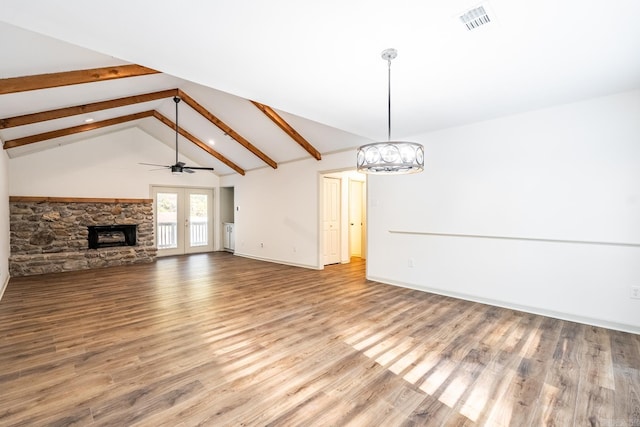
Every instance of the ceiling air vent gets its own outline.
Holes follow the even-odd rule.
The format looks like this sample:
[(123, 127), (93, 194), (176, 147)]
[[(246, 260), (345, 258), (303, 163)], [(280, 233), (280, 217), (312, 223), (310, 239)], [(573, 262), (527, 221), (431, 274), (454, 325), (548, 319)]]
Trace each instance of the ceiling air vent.
[(469, 10), (460, 15), (459, 18), (469, 31), (477, 28), (483, 25), (488, 24), (491, 20), (488, 14), (485, 9), (482, 5), (475, 8)]

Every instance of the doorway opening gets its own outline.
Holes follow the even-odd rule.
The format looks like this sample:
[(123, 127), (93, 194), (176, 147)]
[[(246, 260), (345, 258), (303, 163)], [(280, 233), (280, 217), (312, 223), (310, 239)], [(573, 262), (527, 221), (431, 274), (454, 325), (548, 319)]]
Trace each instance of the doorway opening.
[(222, 240), (221, 242), (223, 250), (234, 253), (235, 249), (235, 192), (234, 187), (220, 187), (220, 218), (222, 229)]
[(353, 170), (320, 174), (320, 243), (321, 247), (319, 265), (322, 266), (339, 263), (350, 263), (352, 257), (366, 260), (366, 175)]
[(155, 234), (158, 257), (213, 251), (213, 189), (199, 188), (152, 186), (154, 204)]

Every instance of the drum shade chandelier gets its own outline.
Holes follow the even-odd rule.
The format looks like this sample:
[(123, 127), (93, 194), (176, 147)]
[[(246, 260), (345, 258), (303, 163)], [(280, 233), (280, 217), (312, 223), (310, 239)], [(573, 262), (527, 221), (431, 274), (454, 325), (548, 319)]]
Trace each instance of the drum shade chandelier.
[(422, 145), (414, 142), (398, 141), (391, 141), (391, 60), (397, 57), (397, 50), (392, 48), (382, 51), (382, 58), (388, 62), (388, 140), (385, 142), (377, 142), (360, 146), (357, 151), (357, 168), (359, 172), (371, 174), (404, 174), (420, 172), (424, 170), (424, 149)]

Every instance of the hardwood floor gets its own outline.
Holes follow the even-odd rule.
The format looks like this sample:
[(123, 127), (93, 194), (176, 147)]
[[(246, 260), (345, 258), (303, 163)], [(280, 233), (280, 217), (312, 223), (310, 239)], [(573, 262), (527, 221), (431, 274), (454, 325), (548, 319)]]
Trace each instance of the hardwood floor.
[(441, 426), (640, 426), (640, 336), (498, 308), (366, 281), (363, 261), (328, 267), (323, 271), (306, 270), (217, 253), (161, 259), (151, 264), (11, 279), (0, 305), (0, 425), (217, 426)]

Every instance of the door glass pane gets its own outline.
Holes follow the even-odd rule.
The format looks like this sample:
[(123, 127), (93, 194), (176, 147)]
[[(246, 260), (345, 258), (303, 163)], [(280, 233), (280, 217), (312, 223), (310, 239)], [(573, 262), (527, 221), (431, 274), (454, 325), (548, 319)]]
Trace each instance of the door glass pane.
[(190, 194), (189, 201), (190, 212), (189, 216), (190, 230), (190, 247), (204, 246), (208, 246), (208, 214), (207, 210), (208, 204), (208, 199), (207, 194)]
[(157, 205), (156, 209), (157, 215), (157, 245), (158, 249), (166, 249), (177, 248), (178, 244), (177, 235), (177, 213), (178, 197), (177, 193), (157, 193)]

